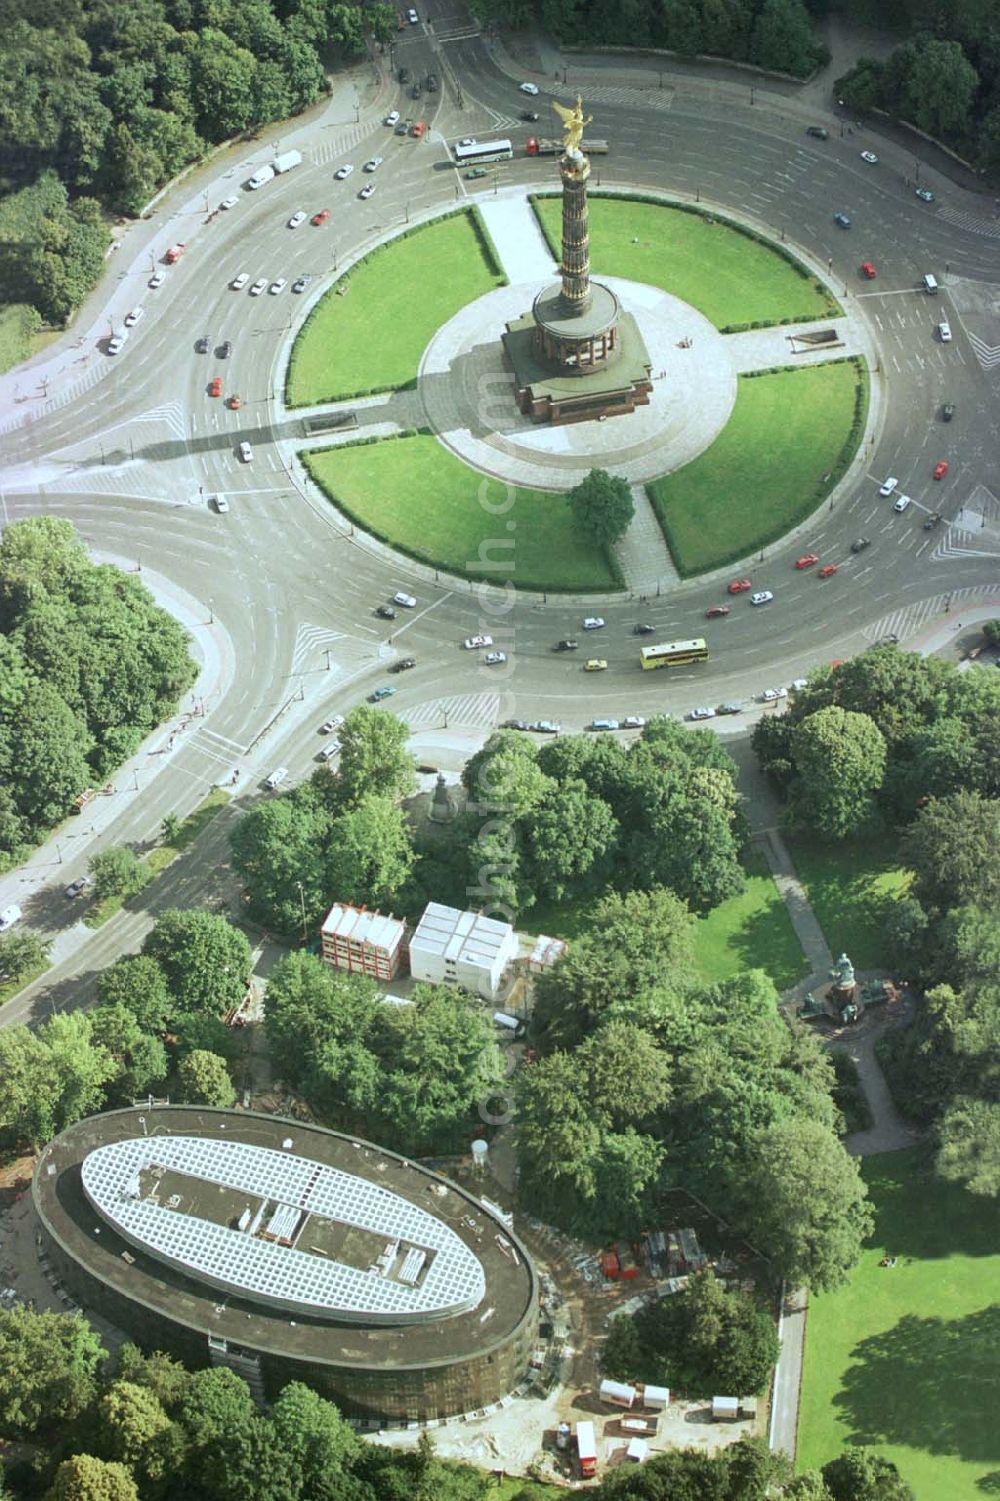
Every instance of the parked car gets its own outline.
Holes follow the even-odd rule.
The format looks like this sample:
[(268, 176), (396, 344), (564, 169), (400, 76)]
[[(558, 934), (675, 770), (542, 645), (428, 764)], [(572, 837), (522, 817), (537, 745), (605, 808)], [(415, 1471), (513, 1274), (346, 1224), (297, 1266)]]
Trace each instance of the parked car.
[(6, 931), (20, 921), (23, 915), (21, 907), (17, 903), (13, 903), (4, 908), (0, 913), (0, 932)]
[(107, 353), (112, 356), (118, 355), (124, 347), (129, 337), (129, 330), (124, 328), (114, 333), (109, 340), (107, 346)]
[(378, 617), (383, 619), (392, 620), (396, 619), (396, 611), (389, 605), (383, 604), (378, 606), (375, 612)]
[(299, 294), (305, 290), (312, 278), (308, 275), (303, 275), (294, 282), (291, 289), (292, 293)]
[(417, 602), (415, 597), (403, 591), (397, 591), (393, 596), (393, 603), (405, 608), (414, 608)]
[(861, 273), (867, 279), (876, 279), (877, 275), (876, 269), (874, 265), (871, 261), (863, 261), (861, 264)]
[(593, 731), (611, 731), (619, 729), (619, 720), (612, 718), (598, 718), (592, 720), (588, 728)]
[(85, 874), (75, 880), (67, 885), (64, 891), (65, 898), (72, 900), (82, 895), (84, 891), (91, 883), (91, 877)]
[(787, 689), (783, 687), (765, 689), (761, 695), (761, 702), (772, 702), (787, 698), (788, 694)]
[(638, 715), (627, 715), (621, 722), (623, 729), (640, 729), (644, 727), (646, 723), (645, 717)]
[(716, 709), (706, 706), (700, 706), (690, 710), (685, 717), (690, 721), (697, 721), (706, 720), (715, 717), (716, 713)]
[(223, 211), (231, 210), (239, 201), (237, 195), (231, 195), (222, 200), (218, 208)]
[(952, 341), (952, 334), (948, 320), (941, 320), (937, 327), (938, 334), (941, 342), (946, 343)]
[(342, 743), (338, 740), (334, 738), (328, 742), (325, 746), (320, 749), (317, 759), (323, 762), (327, 762), (338, 754), (342, 748)]
[(548, 733), (555, 734), (559, 733), (561, 727), (559, 723), (549, 720), (537, 720), (529, 724), (529, 730), (536, 733)]
[(720, 715), (734, 715), (742, 712), (742, 705), (737, 703), (728, 702), (719, 705), (716, 712)]
[(227, 514), (231, 508), (228, 501), (223, 495), (218, 495), (214, 497), (214, 505), (218, 514)]
[(499, 728), (523, 731), (526, 731), (530, 728), (528, 722), (520, 719), (508, 719), (500, 723)]
[(157, 289), (165, 283), (167, 272), (161, 269), (154, 272), (147, 284), (150, 289)]

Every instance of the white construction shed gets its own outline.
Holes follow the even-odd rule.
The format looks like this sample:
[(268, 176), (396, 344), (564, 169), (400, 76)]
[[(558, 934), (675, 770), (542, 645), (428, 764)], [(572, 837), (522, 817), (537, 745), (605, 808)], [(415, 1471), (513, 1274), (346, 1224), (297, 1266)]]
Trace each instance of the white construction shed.
[(663, 1386), (645, 1385), (643, 1395), (643, 1406), (658, 1411), (662, 1411), (669, 1407), (670, 1399), (670, 1389)]
[(600, 1398), (603, 1402), (630, 1409), (635, 1403), (637, 1395), (635, 1387), (627, 1384), (608, 1379), (604, 1379), (600, 1384), (599, 1393)]
[(629, 1443), (626, 1450), (626, 1455), (627, 1459), (641, 1464), (648, 1457), (649, 1447), (647, 1441), (638, 1437), (632, 1439)]
[(410, 969), (414, 978), (436, 984), (449, 984), (459, 986), (488, 1000), (494, 1000), (500, 991), (504, 974), (517, 956), (518, 941), (512, 925), (431, 901), (427, 906), (410, 941)]
[(712, 1421), (734, 1421), (738, 1419), (740, 1414), (740, 1399), (736, 1397), (724, 1396), (714, 1396), (712, 1400)]

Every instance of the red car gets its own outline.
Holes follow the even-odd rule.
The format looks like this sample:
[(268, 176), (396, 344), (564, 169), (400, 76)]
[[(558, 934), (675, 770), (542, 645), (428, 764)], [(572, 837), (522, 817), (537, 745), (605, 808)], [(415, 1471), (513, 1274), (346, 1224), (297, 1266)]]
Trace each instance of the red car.
[(874, 265), (869, 260), (861, 263), (861, 272), (866, 279), (875, 279), (877, 274)]
[(823, 566), (818, 573), (818, 577), (823, 578), (828, 578), (835, 574), (839, 569), (839, 565), (833, 564), (829, 564)]
[(706, 618), (710, 619), (728, 616), (730, 613), (730, 607), (725, 605), (719, 605), (708, 608), (705, 613)]
[(214, 377), (209, 385), (208, 394), (212, 397), (220, 397), (222, 393), (223, 382), (221, 377)]
[(750, 579), (738, 579), (731, 582), (728, 586), (728, 592), (731, 594), (737, 594), (748, 591), (753, 587)]
[(817, 554), (811, 552), (801, 556), (796, 560), (795, 565), (796, 569), (805, 569), (814, 566), (819, 560)]
[(314, 215), (311, 220), (311, 224), (315, 226), (320, 226), (326, 223), (330, 217), (330, 210), (325, 208)]
[(944, 478), (949, 469), (949, 462), (942, 460), (935, 465), (933, 472), (933, 480), (940, 480)]

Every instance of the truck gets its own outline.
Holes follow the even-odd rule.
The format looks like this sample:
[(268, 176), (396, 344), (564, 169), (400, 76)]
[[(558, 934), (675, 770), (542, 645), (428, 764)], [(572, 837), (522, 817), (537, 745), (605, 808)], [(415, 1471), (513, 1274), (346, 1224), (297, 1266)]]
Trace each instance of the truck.
[(593, 1422), (588, 1420), (576, 1423), (576, 1431), (577, 1453), (580, 1467), (581, 1477), (586, 1478), (595, 1476), (597, 1472), (597, 1456), (594, 1426)]
[(277, 156), (272, 163), (275, 174), (281, 174), (301, 164), (303, 159), (300, 150), (291, 150)]
[[(526, 154), (533, 156), (544, 155), (561, 155), (565, 149), (563, 141), (556, 139), (547, 139), (528, 137), (526, 144)], [(585, 138), (581, 142), (581, 150), (586, 154), (607, 154), (609, 149), (607, 140)]]

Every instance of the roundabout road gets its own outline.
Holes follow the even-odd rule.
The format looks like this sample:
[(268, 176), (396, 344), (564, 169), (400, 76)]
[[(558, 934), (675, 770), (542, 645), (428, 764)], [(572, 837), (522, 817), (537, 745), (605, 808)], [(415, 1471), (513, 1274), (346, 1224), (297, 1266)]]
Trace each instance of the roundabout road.
[[(867, 132), (840, 137), (838, 123), (779, 91), (704, 78), (611, 65), (576, 69), (557, 95), (567, 101), (579, 88), (612, 152), (594, 168), (594, 181), (700, 199), (768, 231), (828, 267), (834, 289), (866, 323), (880, 353), (878, 425), (850, 482), (793, 537), (715, 579), (689, 581), (646, 599), (600, 604), (608, 626), (593, 637), (610, 670), (584, 676), (582, 620), (594, 607), (552, 596), (493, 597), (411, 565), (351, 531), (304, 481), (294, 457), (299, 421), (282, 417), (273, 401), (289, 345), (306, 308), (339, 268), (392, 231), (475, 196), (556, 183), (555, 160), (522, 155), (529, 131), (552, 132), (547, 84), (534, 102), (517, 91), (517, 75), (463, 14), (441, 14), (396, 39), (392, 66), (439, 74), (442, 90), (417, 102), (383, 72), (376, 88), (365, 71), (356, 123), (340, 83), (329, 106), (281, 137), (304, 152), (304, 165), (252, 194), (237, 186), (271, 153), (267, 144), (174, 190), (166, 221), (107, 289), (107, 317), (46, 398), (13, 407), (0, 429), (4, 521), (48, 511), (71, 518), (96, 551), (148, 567), (204, 603), (205, 628), (228, 634), (233, 666), (198, 730), (164, 766), (155, 787), (102, 832), (102, 843), (150, 839), (165, 811), (185, 812), (240, 763), (249, 788), (276, 763), (306, 776), (319, 745), (318, 723), (388, 680), (399, 688), (389, 705), (418, 727), (460, 721), (481, 732), (504, 717), (553, 717), (576, 729), (598, 713), (674, 711), (753, 694), (892, 633), (903, 640), (960, 602), (968, 609), (997, 595), (1000, 521), (993, 484), (1000, 423), (993, 383), (1000, 358), (1000, 320), (990, 320), (1000, 278), (1000, 232), (972, 197), (942, 181), (930, 206), (913, 195), (911, 155)], [(640, 675), (632, 624), (648, 619), (658, 639), (706, 634), (713, 660), (687, 673)], [(445, 166), (445, 141), (511, 134), (517, 155), (475, 185)], [(736, 598), (730, 618), (706, 622), (704, 610), (725, 598), (725, 579), (744, 574), (776, 599), (761, 611)], [(463, 636), (486, 629), (511, 653), (502, 677), (460, 649)], [(431, 122), (427, 141), (398, 138), (380, 122), (390, 107)], [(120, 356), (104, 353), (107, 332), (137, 303), (147, 310)], [(844, 565), (828, 582), (793, 569), (794, 556), (807, 548)], [(154, 262), (176, 238), (189, 247), (158, 289), (147, 288)], [(374, 608), (402, 587), (419, 603), (387, 626)], [(887, 472), (916, 503), (901, 516), (876, 491)], [(242, 274), (288, 282), (277, 296), (230, 289)], [(363, 161), (381, 153), (372, 200), (359, 201)], [(332, 211), (326, 226), (287, 227), (297, 209)], [(207, 393), (213, 376), (243, 401), (237, 412)], [(386, 679), (386, 667), (403, 652), (417, 657), (416, 671)], [(562, 658), (551, 647), (568, 634), (581, 640), (581, 652)], [(936, 300), (916, 290), (928, 270), (943, 284)], [(938, 318), (950, 319), (955, 341), (943, 346), (934, 336)], [(18, 898), (17, 872), (0, 883), (0, 898)], [(940, 457), (951, 461), (946, 480), (934, 484), (930, 470)], [(229, 192), (239, 195), (233, 210), (205, 216)], [(827, 124), (829, 141), (806, 137), (807, 123)], [(537, 127), (518, 120), (527, 103), (543, 116)], [(861, 260), (876, 262), (877, 281), (860, 278)], [(922, 528), (930, 509), (946, 518), (934, 532)], [(868, 167), (858, 153), (873, 144), (882, 160)], [(854, 558), (849, 543), (863, 534), (872, 545)], [(949, 426), (938, 415), (945, 400), (958, 408)], [(851, 215), (851, 231), (836, 228), (834, 210)], [(253, 444), (252, 463), (236, 456), (241, 441)], [(314, 278), (302, 295), (290, 289), (300, 275)], [(344, 182), (333, 173), (347, 161), (357, 169)], [(211, 508), (217, 494), (229, 500), (228, 515)], [(65, 360), (72, 339), (50, 352)]]

